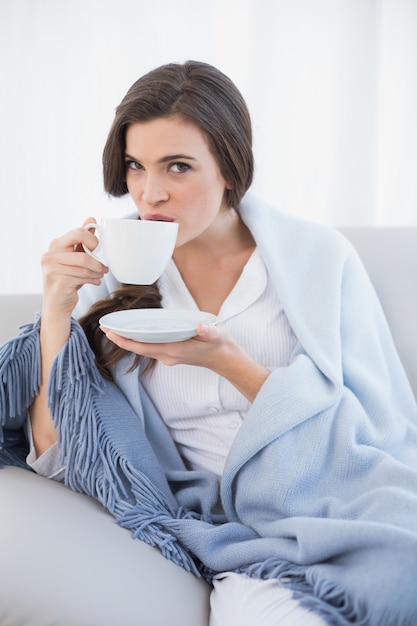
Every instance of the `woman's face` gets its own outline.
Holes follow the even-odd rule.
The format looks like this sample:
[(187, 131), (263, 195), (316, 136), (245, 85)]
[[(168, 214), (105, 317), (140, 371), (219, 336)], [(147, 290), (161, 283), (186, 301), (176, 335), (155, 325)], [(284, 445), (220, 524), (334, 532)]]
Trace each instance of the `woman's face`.
[(210, 151), (204, 135), (197, 125), (179, 116), (160, 118), (146, 122), (135, 123), (128, 127), (126, 135), (126, 181), (128, 190), (135, 203), (141, 219), (176, 221), (179, 226), (177, 247), (215, 231), (217, 221), (228, 208), (224, 202), (224, 194), (227, 184), (220, 172), (217, 162)]

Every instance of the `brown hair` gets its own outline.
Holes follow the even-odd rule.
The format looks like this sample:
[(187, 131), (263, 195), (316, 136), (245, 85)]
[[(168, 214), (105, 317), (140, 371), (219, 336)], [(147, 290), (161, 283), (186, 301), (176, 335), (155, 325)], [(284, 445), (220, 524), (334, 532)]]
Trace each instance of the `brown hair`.
[(128, 193), (125, 178), (125, 140), (127, 128), (133, 123), (149, 121), (157, 118), (181, 115), (193, 122), (204, 132), (210, 149), (219, 167), (223, 177), (232, 188), (226, 192), (225, 200), (228, 206), (238, 208), (241, 199), (252, 183), (254, 166), (252, 147), (252, 133), (250, 116), (245, 102), (240, 92), (229, 78), (213, 66), (200, 62), (188, 61), (183, 64), (168, 64), (155, 69), (143, 76), (133, 84), (116, 110), (116, 115), (104, 149), (103, 160), (104, 188), (112, 196), (121, 196)]
[[(117, 364), (127, 353), (105, 337), (99, 326), (99, 319), (104, 315), (115, 311), (139, 308), (161, 308), (161, 296), (155, 282), (152, 286), (138, 285), (123, 285), (106, 298), (98, 301), (90, 307), (87, 313), (78, 320), (84, 331), (88, 341), (95, 355), (97, 367), (102, 375), (107, 379), (112, 380), (111, 367)], [(135, 369), (140, 363), (143, 357), (136, 355), (129, 371)], [(154, 361), (149, 360), (143, 371), (153, 368)]]
[[(116, 110), (116, 114), (106, 142), (103, 154), (103, 166), (104, 188), (108, 194), (117, 197), (127, 194), (125, 163), (125, 140), (128, 127), (133, 123), (150, 121), (159, 118), (180, 115), (195, 123), (204, 133), (209, 147), (219, 167), (221, 174), (231, 188), (225, 190), (225, 200), (227, 205), (238, 210), (241, 199), (252, 183), (254, 167), (251, 121), (245, 101), (234, 83), (223, 73), (211, 65), (195, 61), (188, 61), (183, 64), (167, 64), (154, 69), (137, 80), (129, 90)], [(125, 352), (106, 339), (98, 326), (99, 317), (109, 312), (131, 308), (161, 307), (161, 298), (156, 283), (150, 286), (125, 285), (105, 299), (96, 303), (80, 321), (95, 354), (98, 367), (104, 376), (111, 378), (110, 368), (124, 356)], [(134, 360), (133, 369), (141, 362), (139, 357)]]

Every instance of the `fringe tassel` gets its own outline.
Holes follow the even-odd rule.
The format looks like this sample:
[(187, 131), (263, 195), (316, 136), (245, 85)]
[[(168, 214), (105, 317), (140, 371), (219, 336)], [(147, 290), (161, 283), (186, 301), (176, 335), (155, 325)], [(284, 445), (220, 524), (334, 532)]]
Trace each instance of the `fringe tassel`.
[[(82, 492), (96, 499), (113, 514), (118, 524), (131, 530), (133, 537), (159, 548), (166, 558), (199, 576), (199, 571), (191, 556), (178, 542), (168, 528), (171, 521), (177, 514), (162, 492), (144, 473), (124, 459), (110, 440), (97, 407), (97, 397), (114, 393), (114, 388), (100, 376), (94, 362), (94, 357), (83, 332), (77, 323), (73, 321), (70, 338), (54, 362), (48, 389), (49, 402), (55, 425), (59, 430), (59, 445), (61, 450), (62, 462), (66, 464), (66, 483), (72, 490)], [(131, 409), (126, 400), (126, 410)], [(180, 514), (187, 515), (182, 510)]]
[(40, 359), (39, 336), (39, 322), (22, 327), (21, 333), (1, 346), (0, 351), (0, 379), (2, 384), (0, 388), (0, 403), (1, 425), (5, 426), (8, 419), (19, 418), (28, 407), (38, 391), (40, 383)]
[(329, 624), (336, 626), (366, 626), (369, 622), (369, 616), (363, 604), (358, 600), (354, 600), (347, 595), (346, 590), (331, 582), (322, 580), (311, 583), (308, 578), (308, 566), (298, 566), (292, 563), (281, 561), (272, 558), (264, 562), (251, 565), (238, 571), (252, 577), (263, 579), (275, 579), (282, 585), (292, 590), (294, 598), (298, 600), (301, 606), (318, 614)]
[(314, 595), (300, 598), (300, 604), (308, 609), (317, 610), (318, 603), (325, 603), (325, 606), (337, 611), (338, 618), (342, 617), (346, 624), (354, 624), (358, 626), (365, 626), (368, 622), (368, 616), (365, 607), (359, 600), (355, 600), (348, 595), (345, 591), (340, 589), (339, 586), (329, 581), (322, 580), (317, 582), (313, 585), (313, 591)]
[[(71, 465), (76, 465), (78, 458), (82, 458), (85, 465), (93, 465), (98, 454), (97, 435), (94, 429), (94, 423), (89, 423), (88, 417), (94, 412), (93, 396), (103, 392), (103, 382), (95, 365), (94, 355), (90, 348), (83, 332), (77, 323), (72, 321), (70, 338), (56, 358), (53, 365), (48, 386), (49, 407), (53, 416), (55, 426), (59, 428), (59, 439), (61, 450), (61, 461)], [(78, 447), (70, 446), (75, 428), (79, 428)], [(69, 484), (74, 491), (79, 491), (76, 486)], [(87, 423), (89, 427), (87, 436)]]
[[(131, 475), (131, 485), (136, 501), (133, 505), (126, 502), (119, 503), (114, 512), (117, 521), (119, 525), (130, 530), (134, 539), (139, 539), (153, 546), (157, 546), (165, 557), (188, 571), (200, 576), (200, 572), (191, 554), (180, 544), (175, 536), (169, 529), (176, 516), (172, 509), (163, 498), (161, 492), (155, 488), (143, 474), (139, 475), (136, 469)], [(179, 511), (180, 516), (183, 511)]]
[(27, 418), (27, 410), (39, 389), (40, 381), (39, 318), (32, 324), (28, 324), (22, 327), (19, 335), (3, 344), (0, 349), (0, 467), (11, 465), (29, 469), (25, 461), (28, 451), (25, 438), (22, 430)]

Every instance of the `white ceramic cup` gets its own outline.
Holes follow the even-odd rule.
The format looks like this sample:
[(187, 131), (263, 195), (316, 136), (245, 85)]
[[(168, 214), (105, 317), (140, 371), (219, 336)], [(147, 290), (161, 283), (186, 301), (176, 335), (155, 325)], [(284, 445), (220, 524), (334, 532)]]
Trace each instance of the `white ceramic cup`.
[(168, 222), (133, 219), (109, 218), (103, 218), (99, 224), (93, 223), (87, 224), (84, 228), (88, 230), (95, 229), (98, 234), (99, 244), (93, 251), (83, 245), (84, 251), (91, 256), (108, 266), (110, 270), (119, 282), (131, 284), (151, 284), (159, 278), (168, 264), (174, 250), (178, 231), (178, 224), (174, 222)]

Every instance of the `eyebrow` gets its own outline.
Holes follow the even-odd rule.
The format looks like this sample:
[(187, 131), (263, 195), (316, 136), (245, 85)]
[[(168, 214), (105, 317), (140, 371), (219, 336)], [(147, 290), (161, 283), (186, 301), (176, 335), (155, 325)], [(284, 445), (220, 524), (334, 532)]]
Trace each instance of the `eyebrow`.
[[(180, 159), (184, 159), (193, 161), (197, 161), (194, 157), (184, 154), (176, 154), (172, 155), (168, 155), (158, 160), (158, 163), (164, 163), (169, 162)], [(128, 160), (136, 161), (140, 162), (141, 161), (132, 156), (126, 153), (125, 155), (125, 159)]]

